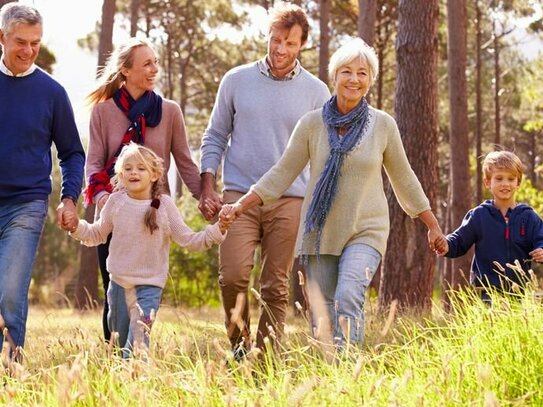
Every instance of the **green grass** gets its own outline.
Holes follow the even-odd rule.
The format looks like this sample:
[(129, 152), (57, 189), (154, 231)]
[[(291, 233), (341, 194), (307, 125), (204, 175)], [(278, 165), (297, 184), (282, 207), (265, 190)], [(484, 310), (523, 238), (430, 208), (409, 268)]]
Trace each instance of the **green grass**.
[(453, 316), (441, 314), (437, 305), (431, 317), (425, 319), (407, 315), (396, 315), (389, 329), (385, 325), (386, 316), (378, 316), (370, 310), (366, 323), (366, 341), (363, 350), (348, 349), (341, 357), (337, 357), (308, 337), (305, 321), (291, 318), (287, 327), (280, 358), (270, 357), (262, 360), (253, 356), (240, 365), (230, 361), (221, 314), (215, 310), (187, 311), (164, 306), (153, 329), (151, 355), (147, 363), (137, 358), (123, 362), (101, 339), (100, 316), (96, 311), (81, 314), (73, 310), (47, 310), (31, 308), (24, 365), (14, 365), (11, 375), (0, 373), (0, 405), (17, 406), (177, 406), (319, 406), (323, 405), (346, 406), (543, 406), (543, 307), (540, 299), (529, 293), (521, 299), (496, 298), (491, 309), (466, 294), (459, 294), (455, 300)]

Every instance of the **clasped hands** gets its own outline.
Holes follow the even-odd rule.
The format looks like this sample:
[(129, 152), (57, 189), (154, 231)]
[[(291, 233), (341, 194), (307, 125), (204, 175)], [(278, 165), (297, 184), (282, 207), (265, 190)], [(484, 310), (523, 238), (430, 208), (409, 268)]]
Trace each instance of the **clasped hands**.
[(238, 202), (231, 204), (224, 204), (220, 210), (219, 215), (219, 223), (226, 228), (230, 227), (230, 226), (235, 220), (241, 216), (242, 212), (242, 206)]

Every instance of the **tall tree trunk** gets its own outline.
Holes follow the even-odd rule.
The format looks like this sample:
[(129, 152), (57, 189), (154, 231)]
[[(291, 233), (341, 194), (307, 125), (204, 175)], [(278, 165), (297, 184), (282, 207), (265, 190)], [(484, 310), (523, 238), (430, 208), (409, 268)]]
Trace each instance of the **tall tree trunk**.
[(130, 35), (131, 37), (135, 37), (138, 30), (139, 10), (140, 10), (141, 0), (131, 0), (130, 7)]
[[(80, 262), (77, 286), (76, 287), (76, 304), (81, 309), (98, 299), (98, 261), (96, 248), (92, 247), (81, 246)], [(114, 17), (116, 9), (115, 0), (104, 0), (102, 8), (102, 19), (99, 39), (97, 73), (98, 76), (108, 57), (112, 50), (112, 41)], [(86, 208), (84, 217), (87, 221), (92, 222), (94, 215), (95, 205), (91, 205)]]
[[(471, 194), (469, 164), (469, 154), (467, 88), (466, 71), (467, 49), (467, 17), (466, 0), (448, 0), (447, 4), (448, 18), (448, 72), (450, 119), (450, 152), (451, 156), (450, 171), (451, 201), (449, 208), (451, 212), (451, 222), (453, 228), (460, 225), (465, 215), (471, 206)], [(467, 284), (469, 280), (470, 260), (468, 255), (453, 260), (450, 279), (443, 288), (457, 290)], [(446, 294), (443, 299), (446, 305), (450, 305), (450, 297)]]
[(500, 106), (500, 42), (499, 44), (500, 38), (496, 31), (496, 22), (494, 19), (493, 24), (493, 29), (494, 61), (494, 97), (495, 115), (494, 119), (495, 123), (495, 134), (494, 143), (497, 148), (501, 143), (501, 133)]
[(481, 21), (482, 17), (481, 6), (478, 0), (475, 1), (476, 13), (476, 76), (475, 80), (476, 102), (476, 157), (477, 185), (476, 202), (478, 203), (482, 202), (483, 194), (483, 182), (481, 157), (482, 153), (482, 83), (481, 85), (482, 78), (481, 74), (482, 66), (481, 51), (482, 53), (482, 42)]
[(319, 22), (320, 26), (319, 57), (319, 77), (324, 83), (328, 83), (329, 80), (328, 75), (329, 49), (330, 35), (329, 23), (330, 19), (330, 0), (319, 0), (320, 6), (320, 13)]
[[(395, 110), (399, 128), (408, 158), (430, 201), (431, 206), (435, 208), (437, 177), (437, 80), (436, 76), (437, 62), (437, 31), (439, 11), (438, 0), (400, 0), (399, 5), (398, 34), (396, 43), (397, 59), (397, 74)], [(435, 264), (435, 257), (427, 247), (426, 227), (421, 222), (412, 220), (402, 211), (395, 198), (389, 197), (391, 228), (381, 279), (379, 305), (382, 310), (394, 299), (398, 299), (401, 306), (409, 306), (419, 308), (430, 308)]]
[(368, 45), (373, 46), (375, 40), (376, 26), (375, 27), (377, 12), (377, 0), (358, 0), (359, 7), (358, 24), (358, 33), (359, 37), (363, 39)]
[[(375, 39), (376, 30), (377, 0), (359, 0), (358, 3), (359, 7), (358, 24), (358, 33), (359, 37), (363, 39), (368, 45), (373, 46)], [(371, 103), (371, 96), (369, 93), (366, 97), (368, 103)]]
[(103, 0), (101, 27), (99, 38), (98, 57), (98, 69), (104, 66), (107, 59), (111, 53), (113, 48), (112, 41), (114, 18), (116, 7), (115, 0)]
[[(80, 261), (78, 277), (75, 289), (75, 304), (78, 309), (93, 309), (98, 299), (98, 261), (96, 247), (87, 247), (82, 245), (80, 251)], [(95, 209), (95, 205), (91, 205), (86, 208), (84, 217), (87, 222), (92, 223), (93, 221)]]

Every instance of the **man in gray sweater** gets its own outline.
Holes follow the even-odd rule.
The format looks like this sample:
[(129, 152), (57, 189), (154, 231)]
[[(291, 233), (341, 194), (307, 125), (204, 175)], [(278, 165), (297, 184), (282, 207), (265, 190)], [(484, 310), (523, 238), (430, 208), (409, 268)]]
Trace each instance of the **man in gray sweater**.
[[(223, 202), (232, 203), (248, 191), (278, 160), (285, 149), (296, 123), (305, 113), (321, 107), (331, 96), (326, 85), (302, 67), (297, 58), (308, 37), (309, 26), (306, 15), (300, 7), (290, 4), (281, 3), (270, 11), (270, 22), (267, 55), (261, 60), (233, 68), (222, 79), (209, 123), (202, 140), (201, 155), (202, 187), (200, 207), (208, 219), (217, 214)], [(220, 247), (219, 281), (226, 318), (225, 323), (235, 359), (240, 360), (251, 347), (248, 293), (250, 274), (254, 264), (254, 256), (257, 245), (261, 244), (262, 269), (260, 278), (261, 312), (256, 338), (256, 347), (263, 349), (266, 337), (273, 343), (283, 332), (288, 302), (288, 276), (292, 266), (301, 205), (305, 193), (308, 176), (307, 168), (293, 183), (281, 199), (271, 204), (253, 208), (238, 219), (229, 230), (226, 240)], [(224, 156), (223, 177), (224, 190), (222, 200), (215, 191), (216, 173)]]

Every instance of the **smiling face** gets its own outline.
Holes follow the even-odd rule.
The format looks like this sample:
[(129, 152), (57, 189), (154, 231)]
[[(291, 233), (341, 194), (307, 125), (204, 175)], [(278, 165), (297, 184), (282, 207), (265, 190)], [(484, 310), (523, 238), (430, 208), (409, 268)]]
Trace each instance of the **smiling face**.
[(496, 205), (506, 207), (512, 207), (515, 203), (515, 194), (519, 187), (519, 176), (513, 171), (502, 169), (494, 169), (491, 174), (490, 178), (484, 178), (484, 184), (492, 193)]
[(22, 73), (28, 70), (36, 60), (39, 52), (42, 35), (42, 28), (41, 24), (35, 24), (13, 23), (6, 32), (0, 31), (0, 42), (3, 48), (3, 56), (6, 67), (15, 75)]
[(124, 158), (123, 164), (119, 174), (119, 178), (131, 198), (143, 200), (152, 198), (152, 184), (158, 180), (157, 174), (152, 173), (143, 161), (137, 154), (133, 154)]
[(371, 80), (370, 70), (366, 61), (361, 58), (356, 58), (348, 63), (339, 67), (334, 78), (334, 86), (337, 97), (338, 110), (344, 114), (350, 111), (357, 106), (361, 99), (365, 96), (369, 89)]
[(144, 92), (151, 91), (155, 88), (158, 71), (158, 61), (155, 52), (147, 46), (140, 46), (134, 49), (132, 57), (132, 64), (130, 68), (122, 68), (121, 72), (126, 77), (126, 87), (131, 96), (136, 100), (143, 95)]
[(282, 78), (294, 68), (297, 57), (303, 45), (302, 38), (302, 28), (297, 23), (289, 29), (276, 26), (272, 26), (270, 29), (268, 43), (268, 60), (273, 75), (277, 78)]

